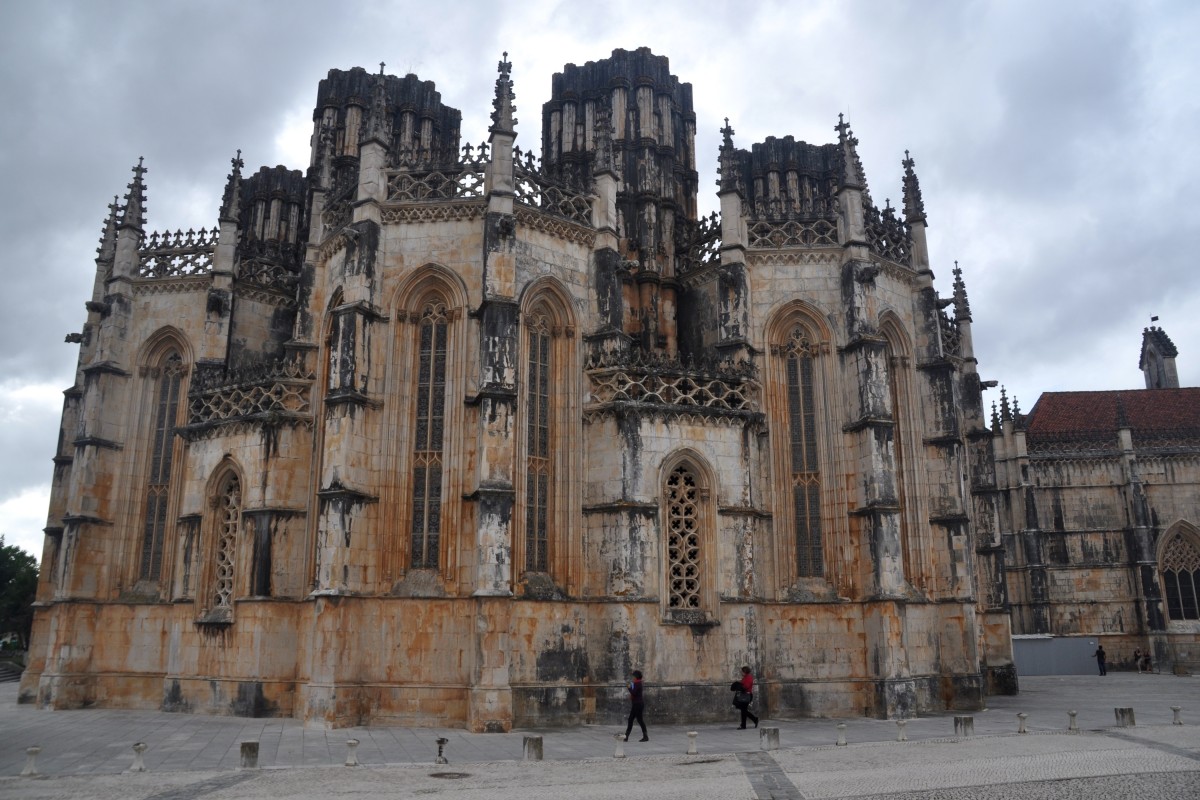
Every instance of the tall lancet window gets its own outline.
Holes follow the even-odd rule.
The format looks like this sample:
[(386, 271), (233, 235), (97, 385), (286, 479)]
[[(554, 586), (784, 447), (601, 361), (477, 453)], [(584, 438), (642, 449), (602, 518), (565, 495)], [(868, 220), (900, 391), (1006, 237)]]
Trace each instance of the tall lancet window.
[(235, 588), (237, 536), (240, 527), (242, 499), (240, 481), (236, 473), (230, 472), (219, 485), (216, 507), (215, 532), (215, 544), (211, 601), (213, 609), (231, 609)]
[(697, 609), (703, 606), (702, 581), (703, 567), (702, 536), (700, 514), (700, 494), (695, 476), (686, 465), (680, 465), (669, 473), (666, 483), (666, 504), (668, 579), (668, 609)]
[(416, 568), (437, 568), (439, 563), (439, 547), (441, 528), (441, 505), (443, 470), (443, 452), (448, 315), (446, 306), (439, 302), (430, 302), (423, 309), (419, 320), (416, 413), (413, 461), (413, 508), (411, 538), (411, 567)]
[(170, 486), (174, 448), (174, 430), (176, 426), (183, 373), (183, 361), (178, 352), (172, 351), (167, 356), (158, 372), (152, 405), (153, 422), (150, 464), (146, 495), (139, 577), (143, 580), (156, 581), (160, 579), (170, 496)]
[(1200, 620), (1200, 550), (1194, 536), (1188, 536), (1181, 530), (1176, 530), (1164, 545), (1160, 569), (1169, 619), (1177, 621), (1188, 620)]
[(796, 540), (797, 574), (802, 577), (821, 577), (824, 571), (820, 507), (821, 479), (818, 461), (816, 411), (814, 393), (814, 359), (817, 349), (807, 337), (803, 328), (797, 326), (793, 330), (785, 347), (792, 509)]
[(551, 446), (551, 348), (552, 344), (550, 321), (544, 314), (533, 314), (527, 324), (527, 349), (525, 406), (526, 440), (526, 482), (525, 565), (528, 571), (547, 572), (549, 564), (549, 533), (551, 477), (552, 473)]

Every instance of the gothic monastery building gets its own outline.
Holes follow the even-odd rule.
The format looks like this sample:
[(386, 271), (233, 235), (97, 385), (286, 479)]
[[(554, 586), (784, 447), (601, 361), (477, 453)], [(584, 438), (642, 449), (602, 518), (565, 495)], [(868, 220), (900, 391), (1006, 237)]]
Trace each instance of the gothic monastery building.
[(849, 124), (831, 119), (829, 144), (772, 137), (744, 148), (727, 122), (719, 155), (719, 213), (699, 218), (692, 87), (671, 74), (667, 60), (642, 48), (562, 70), (542, 111), (540, 157), (519, 150), (510, 64), (500, 62), (488, 141), (476, 147), (460, 141), (460, 114), (418, 77), (334, 70), (318, 85), (309, 169), (231, 167), (215, 228), (157, 233), (147, 228), (145, 167), (139, 162), (123, 200), (112, 204), (103, 233), (73, 386), (66, 393), (29, 667), (21, 685), (22, 700), (60, 709), (92, 705), (245, 715), (288, 715), (328, 724), (460, 725), (476, 731), (614, 721), (628, 708), (623, 682), (632, 668), (645, 672), (648, 716), (663, 723), (728, 718), (730, 681), (745, 664), (757, 675), (759, 713), (779, 717), (867, 714), (884, 718), (982, 706), (986, 692), (1015, 692), (1004, 557), (1005, 512), (973, 353), (967, 292), (956, 268), (952, 297), (938, 297), (926, 245), (926, 216), (912, 158), (896, 159), (903, 207), (878, 206), (870, 194)]

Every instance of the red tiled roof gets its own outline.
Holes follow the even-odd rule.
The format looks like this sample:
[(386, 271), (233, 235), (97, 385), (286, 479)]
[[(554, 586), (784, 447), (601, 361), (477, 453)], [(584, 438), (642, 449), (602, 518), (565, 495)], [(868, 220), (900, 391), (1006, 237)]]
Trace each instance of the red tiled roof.
[[(1136, 434), (1175, 431), (1200, 431), (1200, 388), (1101, 391), (1053, 392), (1043, 393), (1027, 417), (1027, 431), (1034, 436), (1049, 437), (1067, 434), (1115, 433), (1119, 428), (1128, 427)], [(1123, 412), (1124, 422), (1119, 419)]]

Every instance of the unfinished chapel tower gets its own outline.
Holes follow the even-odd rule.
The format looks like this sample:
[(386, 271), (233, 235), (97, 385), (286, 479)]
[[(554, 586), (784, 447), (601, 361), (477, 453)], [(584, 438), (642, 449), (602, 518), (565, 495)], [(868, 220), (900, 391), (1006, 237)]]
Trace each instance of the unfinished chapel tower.
[(744, 663), (759, 677), (758, 704), (772, 717), (861, 714), (888, 717), (981, 705), (986, 691), (1015, 691), (990, 430), (983, 414), (965, 286), (956, 270), (953, 297), (938, 297), (925, 245), (926, 218), (912, 158), (901, 161), (902, 210), (872, 201), (849, 124), (839, 121), (826, 145), (772, 137), (743, 150), (727, 122), (719, 155), (719, 214), (700, 219), (691, 86), (671, 74), (667, 59), (642, 48), (562, 70), (542, 111), (540, 158), (521, 150), (508, 60), (500, 62), (487, 143), (462, 145), (459, 113), (418, 77), (334, 70), (319, 85), (308, 171), (274, 167), (247, 174), (235, 158), (215, 227), (196, 233), (147, 233), (143, 166), (106, 220), (74, 387), (67, 390), (25, 700), (57, 708), (92, 704), (215, 713), (291, 715), (332, 724), (455, 724), (477, 730), (615, 720), (625, 713), (624, 677), (642, 669), (657, 719), (699, 722), (727, 715), (729, 681)]

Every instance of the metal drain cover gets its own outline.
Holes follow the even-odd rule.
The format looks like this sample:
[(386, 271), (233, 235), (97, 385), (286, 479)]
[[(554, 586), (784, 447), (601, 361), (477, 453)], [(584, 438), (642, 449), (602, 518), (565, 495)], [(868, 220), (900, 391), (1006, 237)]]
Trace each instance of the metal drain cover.
[(460, 779), (470, 777), (470, 773), (460, 772), (436, 772), (429, 774), (429, 777), (444, 779)]

